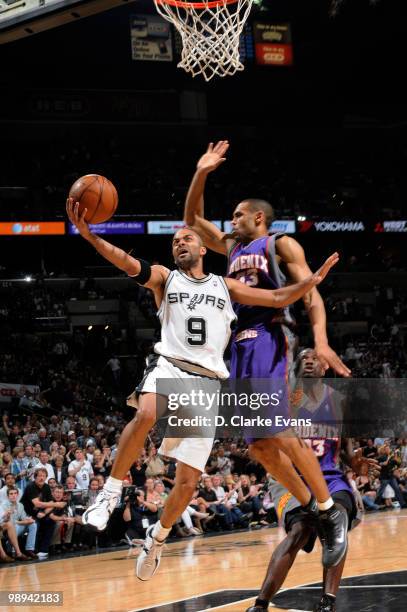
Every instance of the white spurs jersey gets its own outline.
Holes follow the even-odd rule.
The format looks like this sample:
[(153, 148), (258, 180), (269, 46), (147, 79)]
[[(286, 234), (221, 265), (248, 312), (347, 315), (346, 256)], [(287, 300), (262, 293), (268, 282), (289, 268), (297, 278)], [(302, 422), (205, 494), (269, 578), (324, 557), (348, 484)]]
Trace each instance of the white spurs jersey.
[(200, 280), (190, 278), (180, 270), (173, 270), (169, 275), (166, 283), (162, 302), (157, 314), (162, 325), (161, 334), (161, 341), (156, 344), (154, 348), (155, 352), (161, 355), (190, 362), (196, 364), (213, 372), (220, 378), (227, 378), (229, 374), (223, 359), (223, 355), (229, 340), (231, 332), (230, 326), (236, 317), (231, 302), (228, 289), (222, 277), (211, 274)]

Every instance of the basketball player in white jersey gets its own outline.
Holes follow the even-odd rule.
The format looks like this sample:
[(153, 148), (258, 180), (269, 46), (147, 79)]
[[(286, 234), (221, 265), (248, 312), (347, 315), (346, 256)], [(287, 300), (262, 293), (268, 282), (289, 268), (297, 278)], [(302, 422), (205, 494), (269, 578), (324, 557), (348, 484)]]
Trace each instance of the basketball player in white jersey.
[[(157, 420), (157, 414), (164, 415), (168, 399), (157, 391), (157, 380), (162, 379), (174, 379), (180, 387), (186, 379), (213, 381), (228, 378), (228, 372), (223, 360), (223, 353), (230, 336), (230, 325), (235, 317), (230, 298), (236, 302), (274, 307), (282, 307), (293, 303), (323, 279), (338, 259), (337, 252), (328, 258), (318, 272), (299, 283), (276, 290), (253, 289), (235, 279), (203, 273), (203, 257), (206, 251), (199, 236), (189, 228), (180, 229), (173, 238), (172, 251), (177, 269), (172, 271), (161, 265), (150, 266), (146, 261), (134, 258), (90, 231), (85, 219), (86, 209), (79, 216), (79, 204), (68, 198), (66, 207), (69, 219), (78, 228), (79, 232), (103, 257), (141, 284), (153, 291), (162, 327), (161, 340), (154, 346), (155, 356), (146, 369), (144, 378), (136, 390), (137, 400), (137, 412), (135, 418), (123, 430), (111, 474), (96, 501), (82, 516), (82, 522), (103, 531), (121, 495), (122, 482), (131, 465), (140, 454), (148, 433)], [(160, 452), (177, 460), (176, 480), (159, 521), (147, 529), (143, 551), (138, 557), (136, 574), (141, 580), (149, 580), (158, 569), (163, 544), (172, 526), (188, 505), (211, 451), (213, 438), (164, 438)]]

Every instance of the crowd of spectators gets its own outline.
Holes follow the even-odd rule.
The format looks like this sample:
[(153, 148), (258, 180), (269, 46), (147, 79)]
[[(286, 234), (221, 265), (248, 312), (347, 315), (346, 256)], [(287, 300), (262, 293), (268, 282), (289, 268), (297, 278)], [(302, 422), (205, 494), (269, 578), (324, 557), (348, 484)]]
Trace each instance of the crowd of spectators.
[(31, 291), (19, 291), (10, 289), (6, 300), (2, 300), (0, 312), (0, 321), (7, 321), (10, 325), (15, 324), (17, 325), (22, 332), (22, 327), (27, 320), (31, 322), (36, 318), (49, 317), (62, 317), (66, 315), (65, 299), (63, 295), (57, 296), (53, 293), (37, 287)]
[[(72, 406), (80, 413), (94, 410), (107, 412), (117, 405), (138, 377), (143, 366), (144, 344), (137, 341), (135, 328), (128, 316), (123, 324), (71, 327), (67, 304), (70, 300), (91, 299), (90, 293), (95, 294), (93, 299), (103, 299), (108, 296), (102, 291), (96, 293), (90, 284), (83, 280), (66, 295), (63, 291), (46, 288), (41, 281), (19, 288), (13, 287), (1, 296), (0, 325), (0, 382), (26, 385), (26, 390), (22, 397), (13, 397), (12, 402), (42, 410), (47, 414), (57, 413), (64, 406)], [(128, 370), (125, 362), (119, 359), (118, 354), (131, 355), (137, 364)], [(49, 328), (49, 323), (55, 316), (65, 321), (63, 327)], [(46, 321), (45, 327), (37, 327), (37, 317)], [(32, 384), (41, 391), (35, 394), (29, 389)]]
[[(387, 314), (380, 315), (380, 302), (375, 311), (375, 316), (370, 319), (369, 331), (367, 335), (361, 334), (343, 338), (341, 349), (341, 357), (351, 369), (354, 377), (363, 378), (407, 378), (407, 348), (403, 331), (405, 327), (405, 313), (404, 302), (397, 301), (393, 308), (393, 314), (391, 307), (387, 309)], [(364, 320), (362, 315), (358, 320)], [(403, 302), (403, 308), (399, 307)]]
[(346, 348), (341, 355), (342, 359), (352, 369), (353, 377), (364, 378), (407, 378), (407, 365), (406, 352), (404, 347), (398, 345), (394, 346), (391, 342), (376, 342), (371, 340), (371, 338), (362, 338), (355, 341), (349, 341)]
[[(107, 530), (96, 538), (95, 534), (82, 525), (81, 517), (86, 508), (93, 503), (110, 472), (117, 449), (120, 433), (125, 424), (124, 414), (117, 410), (110, 415), (90, 415), (63, 408), (62, 413), (46, 418), (34, 414), (10, 418), (4, 411), (0, 431), (0, 525), (3, 539), (0, 545), (0, 557), (5, 562), (47, 559), (50, 554), (62, 554), (121, 544), (140, 546), (147, 527), (159, 518), (176, 477), (176, 464), (173, 459), (157, 455), (158, 433), (153, 431), (146, 447), (131, 467), (126, 477), (121, 501), (113, 514)], [(276, 512), (268, 491), (270, 475), (248, 455), (247, 448), (243, 440), (216, 440), (200, 483), (187, 508), (173, 528), (172, 537), (193, 537), (209, 532), (272, 526), (277, 524)], [(407, 507), (407, 438), (391, 439), (355, 440), (355, 448), (362, 447), (363, 456), (376, 459), (381, 469), (364, 469), (357, 475), (348, 467), (346, 474), (354, 490), (361, 508), (369, 512)]]
[(357, 475), (351, 470), (346, 471), (347, 478), (354, 490), (360, 508), (369, 511), (374, 511), (399, 508), (407, 508), (407, 438), (388, 439), (383, 438), (368, 439), (362, 451), (364, 457), (375, 459), (378, 463), (378, 469), (368, 470), (367, 465), (362, 466), (361, 473)]

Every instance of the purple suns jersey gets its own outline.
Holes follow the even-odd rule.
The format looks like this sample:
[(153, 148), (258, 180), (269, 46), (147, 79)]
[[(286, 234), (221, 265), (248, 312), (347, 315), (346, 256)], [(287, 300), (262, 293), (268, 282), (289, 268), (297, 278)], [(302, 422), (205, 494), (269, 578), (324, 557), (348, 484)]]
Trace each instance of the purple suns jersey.
[(341, 443), (341, 430), (342, 412), (341, 407), (342, 395), (324, 384), (322, 400), (317, 404), (304, 393), (297, 409), (296, 416), (297, 421), (304, 419), (310, 421), (310, 425), (298, 425), (295, 429), (299, 436), (311, 447), (319, 461), (321, 469), (331, 494), (342, 490), (346, 490), (352, 493), (352, 489), (343, 473), (338, 467), (339, 455)]
[[(259, 238), (246, 245), (237, 242), (231, 249), (229, 255), (228, 276), (237, 279), (249, 286), (266, 289), (276, 289), (285, 285), (286, 280), (277, 263), (275, 245), (277, 239), (285, 234), (277, 233), (272, 235)], [(234, 310), (238, 317), (237, 329), (241, 330), (260, 325), (267, 325), (271, 323), (291, 323), (292, 319), (287, 309), (276, 309), (258, 306), (251, 306), (234, 303)]]

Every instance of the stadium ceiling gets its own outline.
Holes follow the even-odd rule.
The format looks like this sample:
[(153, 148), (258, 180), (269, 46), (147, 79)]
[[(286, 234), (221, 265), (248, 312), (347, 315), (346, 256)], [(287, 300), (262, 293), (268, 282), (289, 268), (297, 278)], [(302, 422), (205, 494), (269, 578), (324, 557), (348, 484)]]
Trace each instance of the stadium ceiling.
[(57, 27), (64, 24), (111, 9), (124, 4), (128, 4), (130, 0), (0, 0), (0, 44), (2, 44), (31, 36), (40, 32)]

